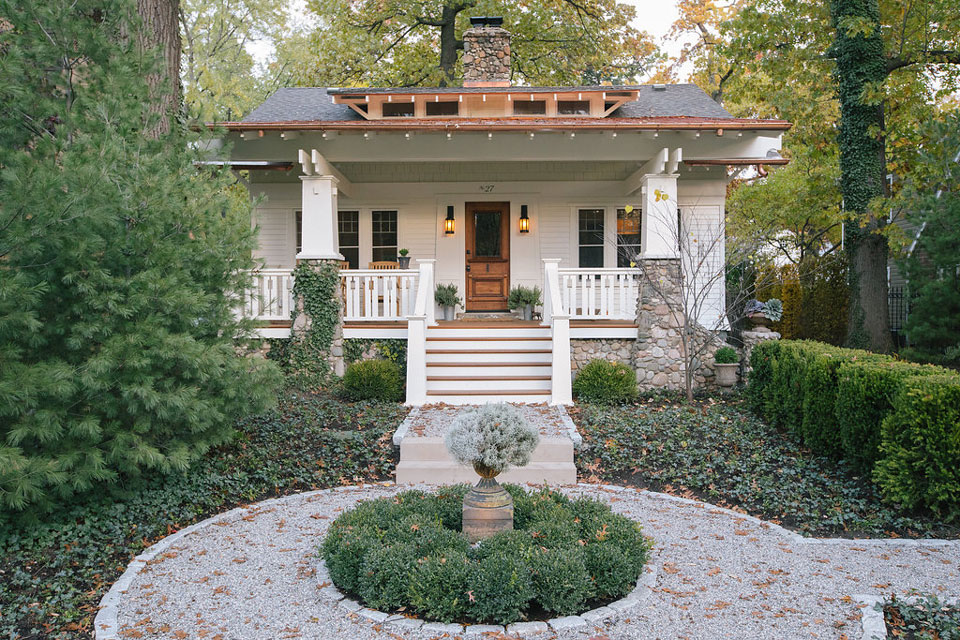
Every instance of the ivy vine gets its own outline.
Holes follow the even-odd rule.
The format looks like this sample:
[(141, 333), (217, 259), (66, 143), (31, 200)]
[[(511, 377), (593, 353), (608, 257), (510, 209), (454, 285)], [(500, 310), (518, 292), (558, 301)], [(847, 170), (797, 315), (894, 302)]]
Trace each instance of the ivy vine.
[(331, 371), (330, 362), (331, 348), (340, 319), (340, 306), (339, 289), (340, 281), (338, 264), (330, 262), (301, 262), (294, 271), (294, 298), (299, 301), (292, 312), (291, 321), (296, 328), (298, 316), (302, 313), (310, 319), (306, 329), (295, 330), (288, 348), (290, 368), (294, 375), (315, 380), (322, 380), (328, 377)]

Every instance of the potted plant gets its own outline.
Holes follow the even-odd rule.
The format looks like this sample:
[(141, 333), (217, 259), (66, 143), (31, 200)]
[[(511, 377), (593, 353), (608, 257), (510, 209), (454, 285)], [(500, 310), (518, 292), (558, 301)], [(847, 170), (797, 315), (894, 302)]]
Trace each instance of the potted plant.
[(401, 248), (398, 252), (398, 261), (400, 269), (408, 269), (410, 264), (409, 250), (405, 248)]
[(714, 354), (716, 378), (718, 386), (725, 388), (731, 388), (737, 384), (737, 371), (739, 364), (739, 355), (733, 347), (725, 346), (718, 349)]
[(542, 304), (541, 291), (538, 287), (531, 288), (518, 286), (511, 289), (508, 299), (508, 308), (511, 310), (519, 310), (523, 320), (532, 320), (533, 308), (538, 305)]
[(462, 301), (458, 295), (458, 289), (456, 284), (438, 284), (435, 291), (435, 303), (441, 307), (444, 320), (451, 321), (455, 319), (455, 312), (456, 306), (462, 304)]
[(774, 322), (778, 322), (782, 317), (783, 309), (782, 302), (778, 299), (772, 298), (763, 303), (757, 300), (751, 300), (747, 305), (745, 309), (745, 314), (750, 321), (756, 331), (764, 332), (769, 331), (769, 325)]
[(481, 479), (464, 497), (462, 511), (462, 531), (472, 543), (513, 527), (513, 501), (510, 494), (496, 481), (495, 477), (511, 466), (521, 467), (528, 464), (539, 441), (539, 429), (525, 420), (516, 408), (506, 403), (485, 405), (461, 411), (445, 437), (446, 448), (457, 462), (472, 467)]

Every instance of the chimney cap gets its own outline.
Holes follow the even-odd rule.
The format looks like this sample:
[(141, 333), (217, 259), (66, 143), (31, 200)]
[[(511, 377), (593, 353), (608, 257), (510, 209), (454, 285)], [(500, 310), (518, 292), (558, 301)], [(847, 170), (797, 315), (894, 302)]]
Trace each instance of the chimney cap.
[(475, 16), (470, 18), (470, 23), (472, 27), (482, 27), (487, 26), (498, 27), (502, 27), (503, 23), (503, 17), (485, 16)]

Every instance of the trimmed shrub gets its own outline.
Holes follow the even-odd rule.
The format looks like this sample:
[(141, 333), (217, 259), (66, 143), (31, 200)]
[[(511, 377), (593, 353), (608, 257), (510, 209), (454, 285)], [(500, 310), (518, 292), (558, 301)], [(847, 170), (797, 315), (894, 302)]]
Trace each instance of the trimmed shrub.
[(341, 515), (332, 524), (320, 549), (334, 583), (342, 590), (375, 609), (415, 611), (429, 619), (450, 622), (455, 620), (507, 624), (530, 617), (531, 608), (565, 615), (596, 606), (631, 591), (648, 557), (650, 546), (637, 523), (612, 512), (607, 505), (587, 498), (571, 501), (560, 493), (546, 489), (533, 493), (506, 484), (515, 501), (516, 522), (527, 523), (517, 529), (496, 534), (472, 548), (463, 534), (442, 524), (451, 503), (463, 494), (464, 485), (446, 488), (437, 497), (415, 490), (364, 503)]
[(622, 363), (609, 361), (601, 359), (594, 359), (584, 366), (577, 374), (572, 384), (572, 391), (578, 401), (609, 405), (627, 403), (637, 397), (637, 383), (635, 370)]
[(388, 360), (367, 360), (350, 364), (346, 370), (341, 385), (341, 394), (345, 399), (353, 401), (373, 400), (394, 402), (401, 400), (403, 396), (403, 382), (398, 365)]
[(728, 346), (718, 348), (714, 354), (714, 359), (717, 364), (733, 364), (739, 362), (739, 357), (736, 350), (732, 347)]
[(960, 404), (960, 375), (915, 377), (904, 381), (895, 402), (896, 408), (883, 422), (881, 430), (880, 459), (873, 474), (885, 497), (908, 508), (925, 507), (942, 515), (948, 522), (960, 518)]
[(583, 611), (586, 602), (593, 594), (592, 582), (585, 563), (584, 554), (572, 549), (542, 549), (534, 555), (531, 565), (532, 578), (537, 603), (546, 611), (559, 615), (571, 615)]

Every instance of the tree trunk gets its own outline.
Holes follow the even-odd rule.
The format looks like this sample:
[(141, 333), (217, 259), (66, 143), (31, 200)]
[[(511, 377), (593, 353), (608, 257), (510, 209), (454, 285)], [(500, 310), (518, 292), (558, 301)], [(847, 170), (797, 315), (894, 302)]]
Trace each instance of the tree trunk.
[(458, 49), (462, 47), (462, 42), (457, 41), (455, 28), (457, 15), (463, 9), (447, 6), (443, 6), (440, 33), (440, 65), (443, 76), (440, 82), (440, 86), (447, 86), (455, 81), (455, 71)]
[(171, 119), (175, 118), (180, 106), (180, 70), (181, 40), (178, 20), (179, 0), (137, 0), (137, 12), (142, 22), (138, 38), (138, 43), (142, 51), (154, 50), (159, 54), (162, 63), (160, 72), (148, 74), (145, 79), (150, 90), (151, 103), (145, 107), (148, 115), (158, 117), (154, 123), (152, 120), (146, 131), (147, 135), (158, 137), (171, 131)]
[[(886, 274), (887, 243), (885, 237), (876, 233), (884, 221), (871, 216), (869, 206), (872, 199), (883, 195), (886, 171), (882, 105), (864, 103), (864, 90), (882, 85), (886, 77), (886, 63), (881, 33), (878, 0), (832, 0), (832, 15), (836, 34), (831, 53), (836, 60), (835, 74), (841, 110), (841, 116), (838, 139), (840, 151), (841, 189), (847, 214), (845, 245), (850, 258), (849, 269), (850, 298), (847, 341), (852, 346), (883, 352), (890, 351), (892, 344), (889, 327)], [(842, 23), (848, 19), (871, 24), (872, 29), (849, 32)]]

